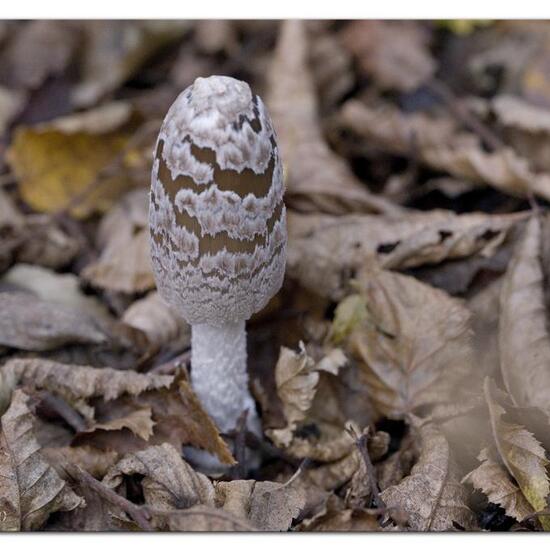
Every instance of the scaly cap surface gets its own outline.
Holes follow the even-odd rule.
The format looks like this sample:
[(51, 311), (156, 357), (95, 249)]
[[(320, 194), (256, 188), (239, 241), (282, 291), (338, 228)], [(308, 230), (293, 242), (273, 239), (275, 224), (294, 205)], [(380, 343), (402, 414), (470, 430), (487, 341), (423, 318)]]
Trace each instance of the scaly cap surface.
[(283, 187), (282, 168), (274, 131), (267, 111), (259, 96), (253, 95), (247, 83), (223, 76), (198, 79), (178, 96), (165, 117), (157, 142), (152, 173), (150, 204), (151, 257), (158, 288), (163, 298), (191, 324), (204, 323), (215, 325), (247, 319), (266, 304), (281, 286), (286, 262), (286, 213), (283, 201)]

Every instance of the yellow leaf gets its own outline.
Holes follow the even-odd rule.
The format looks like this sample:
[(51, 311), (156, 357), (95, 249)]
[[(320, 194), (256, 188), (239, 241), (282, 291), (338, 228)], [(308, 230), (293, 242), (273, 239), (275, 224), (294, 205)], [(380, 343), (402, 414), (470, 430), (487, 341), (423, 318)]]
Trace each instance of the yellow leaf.
[[(114, 200), (133, 183), (131, 179), (125, 172), (126, 162), (119, 158), (128, 142), (130, 132), (125, 124), (129, 118), (130, 111), (125, 104), (111, 104), (91, 111), (33, 127), (18, 127), (7, 155), (8, 161), (19, 182), (21, 197), (34, 209), (41, 212), (54, 212), (67, 208), (74, 217), (84, 218), (97, 211), (103, 212), (109, 208)], [(120, 167), (113, 166), (118, 160)]]

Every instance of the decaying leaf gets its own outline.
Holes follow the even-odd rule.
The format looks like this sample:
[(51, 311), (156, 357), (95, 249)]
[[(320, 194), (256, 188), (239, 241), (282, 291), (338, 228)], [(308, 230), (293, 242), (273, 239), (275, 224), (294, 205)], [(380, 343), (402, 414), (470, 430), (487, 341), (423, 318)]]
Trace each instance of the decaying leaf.
[(0, 293), (0, 344), (11, 347), (26, 350), (50, 350), (70, 343), (91, 344), (101, 344), (108, 342), (108, 337), (94, 319), (81, 311), (41, 300), (26, 293), (17, 292), (13, 293)]
[(419, 427), (419, 434), (421, 441), (421, 454), (410, 475), (405, 478), (397, 485), (388, 488), (380, 494), (386, 506), (404, 512), (408, 517), (408, 524), (411, 529), (417, 531), (446, 531), (455, 529), (455, 524), (467, 530), (472, 530), (475, 526), (474, 517), (467, 504), (467, 491), (461, 484), (457, 466), (454, 462), (448, 442), (437, 427), (432, 422)]
[(190, 327), (183, 319), (172, 311), (161, 298), (157, 291), (152, 291), (145, 297), (134, 302), (124, 313), (122, 318), (123, 322), (133, 327), (141, 330), (146, 334), (151, 345), (161, 347), (166, 345), (173, 349), (184, 349), (190, 345), (191, 332)]
[[(469, 323), (470, 313), (459, 301), (411, 277), (386, 271), (375, 270), (366, 272), (359, 282), (359, 288), (366, 304), (365, 320), (355, 328), (349, 337), (349, 347), (360, 362), (370, 393), (370, 397), (380, 413), (393, 417), (399, 417), (427, 406), (456, 400), (465, 386), (465, 377), (471, 369), (471, 352)], [(339, 319), (339, 324), (346, 324), (345, 320)]]
[(439, 263), (446, 260), (466, 258), (472, 256), (491, 257), (514, 226), (526, 217), (522, 214), (502, 215), (490, 215), (479, 213), (459, 215), (449, 212), (436, 210), (424, 213), (412, 213), (400, 218), (388, 218), (380, 216), (352, 215), (338, 217), (290, 213), (288, 219), (290, 238), (288, 254), (288, 272), (290, 276), (298, 279), (303, 286), (319, 294), (339, 300), (350, 290), (350, 281), (362, 267), (378, 264), (390, 269), (401, 269)]
[(333, 350), (333, 356), (332, 360), (325, 358), (325, 362), (321, 361), (316, 364), (312, 358), (308, 356), (303, 344), (298, 353), (285, 347), (281, 348), (279, 359), (275, 368), (275, 375), (278, 394), (283, 404), (283, 409), (287, 424), (284, 428), (269, 430), (268, 435), (277, 445), (288, 446), (292, 440), (294, 432), (298, 424), (306, 417), (306, 413), (310, 408), (314, 398), (319, 380), (319, 372), (324, 370), (333, 374), (337, 374), (339, 368), (345, 364), (346, 358), (340, 349)]
[(145, 503), (152, 508), (164, 511), (169, 511), (177, 509), (186, 509), (199, 504), (211, 506), (214, 504), (214, 489), (210, 480), (204, 475), (193, 470), (172, 445), (165, 443), (158, 446), (153, 446), (141, 451), (127, 455), (109, 470), (102, 482), (112, 489), (119, 488), (126, 478), (130, 478), (135, 475), (143, 476), (141, 482)]
[(147, 194), (145, 190), (136, 190), (123, 198), (118, 206), (105, 216), (99, 230), (99, 243), (102, 248), (102, 252), (98, 260), (88, 265), (82, 273), (83, 277), (99, 288), (128, 293), (140, 292), (154, 288), (155, 284), (150, 261), (147, 208)]
[[(491, 379), (485, 378), (484, 390), (489, 412), (493, 436), (499, 456), (509, 473), (514, 479), (528, 502), (535, 511), (539, 511), (547, 507), (547, 499), (550, 494), (550, 484), (546, 468), (549, 464), (544, 449), (537, 439), (523, 426), (503, 420), (506, 410), (504, 406), (505, 396), (496, 387)], [(545, 530), (550, 530), (550, 518), (542, 516), (538, 519)]]
[(489, 449), (485, 448), (479, 454), (478, 459), (481, 463), (477, 468), (464, 477), (462, 481), (471, 483), (475, 488), (483, 492), (487, 497), (489, 501), (501, 506), (505, 510), (507, 515), (514, 518), (520, 522), (533, 513), (533, 510), (524, 496), (520, 488), (511, 480), (508, 471), (492, 457)]
[[(148, 374), (120, 371), (108, 368), (96, 368), (59, 363), (40, 359), (11, 359), (2, 367), (3, 373), (12, 376), (17, 383), (40, 389), (46, 389), (55, 395), (59, 395), (74, 407), (89, 420), (105, 418), (109, 421), (122, 423), (116, 429), (124, 429), (124, 423), (129, 423), (128, 415), (137, 409), (152, 410), (153, 434), (145, 439), (128, 431), (127, 437), (112, 437), (109, 430), (100, 429), (78, 435), (78, 442), (100, 448), (116, 450), (123, 453), (142, 449), (146, 446), (168, 442), (177, 447), (187, 444), (206, 450), (218, 456), (222, 463), (231, 464), (235, 462), (226, 444), (221, 438), (215, 425), (203, 408), (186, 380), (179, 376)], [(150, 419), (141, 416), (133, 419), (140, 421), (137, 425), (133, 423), (134, 430), (146, 436), (152, 425)], [(89, 401), (94, 398), (92, 407)]]
[(318, 531), (333, 532), (337, 531), (350, 532), (356, 531), (363, 532), (368, 531), (381, 531), (382, 529), (375, 515), (366, 510), (347, 508), (344, 502), (334, 495), (330, 495), (323, 510), (312, 518), (304, 520), (300, 525), (300, 531), (316, 532)]
[[(59, 119), (32, 127), (18, 127), (8, 153), (8, 161), (20, 184), (20, 189), (23, 199), (36, 210), (43, 212), (54, 212), (69, 208), (73, 215), (84, 218), (96, 210), (105, 211), (120, 194), (134, 184), (123, 158), (121, 169), (114, 176), (101, 173), (124, 152), (131, 134), (130, 121), (131, 110), (126, 103), (113, 103), (98, 108), (94, 111)], [(126, 161), (131, 163), (131, 158), (127, 155)], [(100, 181), (102, 185), (93, 185)]]
[(100, 397), (108, 401), (125, 394), (136, 395), (148, 390), (169, 387), (174, 377), (165, 375), (146, 375), (133, 372), (125, 372), (107, 368), (97, 369), (89, 367), (59, 363), (43, 359), (11, 359), (2, 366), (3, 373), (13, 375), (18, 384), (27, 384), (35, 388), (48, 390), (59, 395), (70, 402), (96, 397)]
[(235, 516), (223, 510), (201, 505), (197, 505), (187, 509), (161, 513), (156, 512), (153, 518), (154, 522), (158, 529), (181, 532), (249, 532), (258, 530), (251, 522)]
[(0, 476), (2, 480), (2, 490), (0, 494), (0, 512), (2, 516), (0, 531), (32, 530), (41, 527), (51, 513), (61, 510), (72, 510), (82, 504), (82, 499), (75, 494), (41, 455), (40, 447), (33, 434), (33, 418), (27, 404), (27, 397), (23, 391), (17, 389), (13, 394), (11, 405), (0, 419), (1, 430), (0, 435)]
[(259, 529), (263, 531), (286, 531), (290, 528), (292, 520), (297, 516), (305, 504), (305, 496), (302, 490), (289, 485), (266, 481), (262, 482), (251, 480), (239, 480), (228, 482), (219, 482), (216, 486), (216, 502), (218, 507), (238, 517), (248, 520)]
[(507, 388), (514, 402), (520, 406), (538, 406), (549, 411), (550, 372), (548, 365), (550, 358), (550, 339), (547, 326), (543, 285), (544, 279), (541, 263), (541, 220), (534, 215), (527, 224), (523, 238), (518, 244), (503, 282), (500, 298), (499, 343), (501, 372)]
[(527, 159), (518, 155), (513, 149), (506, 147), (494, 152), (484, 151), (477, 137), (472, 134), (457, 131), (448, 119), (435, 120), (424, 114), (403, 114), (392, 106), (370, 107), (352, 98), (343, 106), (341, 114), (342, 124), (364, 139), (393, 154), (409, 156), (413, 150), (416, 157), (435, 170), (444, 171), (458, 178), (464, 178), (476, 183), (490, 185), (503, 192), (518, 196), (525, 196), (531, 192), (547, 200), (550, 199), (550, 173), (534, 173)]
[(287, 197), (290, 203), (298, 205), (301, 209), (321, 211), (337, 214), (353, 211), (369, 211), (379, 213), (396, 214), (402, 211), (400, 207), (370, 192), (367, 187), (356, 179), (344, 161), (331, 151), (323, 138), (317, 115), (317, 104), (314, 85), (308, 61), (308, 40), (303, 21), (287, 20), (282, 23), (279, 39), (274, 59), (269, 75), (269, 89), (268, 104), (278, 136), (278, 140), (287, 173)]
[(383, 89), (396, 89), (400, 91), (412, 91), (432, 76), (435, 71), (436, 65), (429, 51), (429, 30), (416, 22), (396, 21), (356, 20), (350, 23), (342, 32), (343, 43), (357, 57), (362, 71), (373, 78), (376, 84)]
[(123, 416), (96, 423), (78, 434), (94, 433), (102, 431), (106, 432), (117, 431), (128, 429), (136, 436), (146, 441), (152, 436), (155, 423), (152, 419), (152, 411), (150, 407), (138, 408)]

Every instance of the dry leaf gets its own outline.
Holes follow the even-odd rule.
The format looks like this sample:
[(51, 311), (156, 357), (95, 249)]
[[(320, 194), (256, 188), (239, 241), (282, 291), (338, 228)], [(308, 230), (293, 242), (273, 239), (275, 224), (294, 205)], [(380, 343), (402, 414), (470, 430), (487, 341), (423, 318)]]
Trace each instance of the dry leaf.
[(120, 371), (108, 368), (97, 369), (90, 367), (65, 364), (38, 358), (36, 359), (11, 359), (2, 366), (2, 371), (6, 374), (13, 375), (18, 384), (26, 384), (38, 389), (45, 389), (62, 397), (69, 402), (73, 402), (94, 397), (100, 397), (107, 401), (115, 399), (123, 395), (138, 395), (145, 391), (169, 387), (173, 380), (173, 376), (163, 375), (149, 375)]
[(463, 178), (479, 184), (487, 184), (505, 193), (518, 196), (527, 196), (530, 192), (550, 201), (550, 173), (534, 173), (527, 159), (518, 155), (513, 149), (506, 147), (494, 152), (485, 152), (478, 140), (473, 134), (458, 131), (448, 119), (435, 120), (424, 114), (415, 114), (405, 115), (392, 106), (370, 107), (352, 98), (343, 107), (341, 113), (342, 124), (371, 145), (375, 145), (393, 154), (407, 156), (413, 151), (416, 158), (433, 169), (446, 172), (459, 179)]
[(430, 212), (409, 214), (400, 218), (388, 218), (380, 216), (352, 215), (337, 217), (288, 213), (289, 238), (287, 271), (290, 276), (299, 280), (303, 286), (319, 294), (340, 300), (350, 291), (350, 282), (361, 268), (371, 265), (379, 264), (392, 269), (400, 269), (438, 263), (446, 260), (466, 258), (470, 256), (492, 256), (514, 226), (526, 216), (522, 214), (502, 215), (490, 215), (479, 213), (459, 215), (446, 211), (435, 210)]
[(127, 415), (96, 423), (90, 426), (86, 430), (79, 432), (79, 435), (104, 431), (108, 432), (115, 431), (120, 431), (124, 429), (128, 429), (134, 434), (147, 442), (152, 435), (155, 422), (151, 419), (152, 411), (150, 407), (144, 407), (133, 410)]
[[(359, 283), (360, 293), (366, 303), (366, 320), (355, 328), (349, 338), (349, 346), (359, 361), (370, 391), (370, 398), (380, 413), (393, 417), (400, 417), (426, 406), (458, 400), (461, 392), (466, 386), (465, 379), (471, 366), (471, 353), (469, 319), (471, 314), (459, 301), (410, 277), (390, 272), (376, 270), (365, 272)], [(339, 318), (340, 325), (346, 322)]]
[(319, 531), (324, 532), (352, 532), (356, 531), (360, 532), (381, 531), (382, 529), (375, 516), (366, 510), (347, 508), (342, 500), (334, 495), (330, 495), (323, 510), (310, 519), (305, 520), (300, 524), (299, 531), (315, 532)]
[(78, 310), (45, 301), (24, 293), (0, 293), (0, 344), (18, 349), (39, 351), (53, 349), (70, 343), (91, 344), (100, 344), (108, 342), (108, 337), (93, 318)]
[(358, 59), (361, 71), (372, 78), (381, 89), (394, 89), (405, 92), (414, 90), (431, 77), (436, 69), (436, 64), (429, 50), (429, 33), (427, 28), (417, 21), (392, 21), (358, 20), (348, 24), (341, 34), (344, 44)]
[(0, 476), (3, 480), (0, 498), (0, 512), (2, 519), (0, 530), (6, 531), (33, 530), (40, 528), (51, 513), (61, 510), (72, 510), (82, 503), (82, 499), (75, 494), (57, 474), (41, 455), (40, 447), (33, 434), (33, 417), (27, 405), (27, 396), (20, 390), (15, 390), (10, 407), (1, 417), (0, 422), (2, 430), (0, 434)]
[(143, 476), (140, 482), (142, 487), (145, 502), (149, 507), (163, 511), (170, 511), (176, 509), (185, 509), (199, 504), (208, 505), (214, 505), (214, 489), (209, 479), (204, 475), (193, 470), (172, 445), (165, 443), (158, 446), (153, 446), (139, 452), (127, 455), (111, 468), (103, 480), (104, 484), (113, 489), (117, 489), (123, 484), (126, 477), (130, 478), (136, 475)]
[[(7, 155), (8, 161), (19, 182), (22, 197), (33, 209), (43, 212), (56, 212), (68, 207), (76, 217), (85, 217), (96, 211), (105, 211), (120, 194), (134, 183), (128, 170), (124, 170), (124, 158), (120, 169), (115, 176), (101, 173), (124, 152), (130, 136), (128, 121), (131, 111), (126, 103), (106, 104), (93, 111), (55, 120), (32, 127), (18, 127)], [(126, 161), (131, 162), (127, 154)]]
[(415, 531), (446, 531), (455, 529), (455, 523), (466, 530), (472, 530), (475, 526), (474, 516), (467, 505), (467, 491), (461, 484), (457, 467), (451, 455), (449, 444), (438, 428), (433, 424), (429, 423), (420, 427), (421, 451), (418, 461), (412, 469), (411, 474), (405, 478), (397, 485), (388, 488), (380, 494), (386, 506), (407, 513), (409, 527)]
[(520, 406), (537, 406), (549, 411), (548, 392), (550, 388), (550, 371), (547, 366), (550, 359), (550, 338), (547, 328), (543, 285), (544, 276), (541, 264), (541, 221), (537, 216), (533, 216), (526, 226), (523, 238), (518, 244), (503, 281), (500, 299), (499, 342), (501, 372), (507, 388), (514, 402)]
[[(509, 473), (515, 480), (526, 499), (536, 512), (545, 509), (547, 505), (547, 499), (550, 494), (550, 485), (546, 469), (549, 463), (546, 457), (545, 450), (536, 438), (523, 426), (502, 420), (507, 411), (503, 405), (505, 397), (496, 387), (492, 379), (486, 378), (484, 385), (485, 396), (489, 410), (492, 432), (499, 456)], [(544, 530), (550, 530), (550, 518), (543, 516), (539, 518)]]
[(289, 530), (292, 520), (296, 518), (305, 505), (305, 495), (301, 489), (288, 485), (268, 481), (239, 480), (228, 482), (220, 482), (216, 484), (216, 502), (217, 506), (237, 517), (248, 520), (259, 529), (263, 531), (285, 531)]
[(337, 214), (353, 211), (370, 211), (378, 213), (397, 214), (403, 211), (400, 207), (371, 193), (366, 186), (357, 180), (345, 162), (330, 150), (323, 137), (317, 114), (318, 109), (312, 75), (307, 61), (309, 45), (303, 21), (287, 20), (282, 23), (276, 51), (269, 75), (268, 104), (278, 136), (278, 141), (285, 164), (287, 190), (286, 197), (291, 205), (297, 204), (302, 209), (322, 211)]
[(98, 234), (100, 243), (103, 249), (99, 259), (90, 264), (84, 269), (82, 276), (95, 286), (113, 291), (129, 293), (141, 292), (155, 288), (155, 283), (150, 261), (148, 219), (146, 210), (147, 206), (147, 194), (145, 190), (136, 190), (123, 198), (117, 207), (103, 218)]
[(243, 532), (258, 531), (252, 523), (241, 518), (237, 517), (222, 510), (202, 505), (197, 505), (187, 509), (169, 512), (160, 514), (156, 513), (153, 519), (157, 527), (160, 529), (178, 532)]
[(533, 509), (525, 498), (519, 487), (511, 480), (509, 475), (505, 468), (492, 457), (489, 449), (485, 448), (479, 454), (478, 459), (481, 463), (478, 467), (463, 478), (462, 482), (469, 482), (477, 489), (483, 492), (487, 497), (489, 501), (500, 506), (505, 510), (507, 515), (514, 518), (520, 522), (533, 513)]
[(166, 345), (173, 349), (181, 350), (189, 347), (191, 338), (191, 327), (184, 319), (173, 312), (162, 299), (157, 291), (152, 291), (145, 297), (134, 302), (124, 313), (122, 321), (127, 324), (142, 331), (146, 334), (151, 345), (161, 347)]
[(277, 445), (288, 446), (291, 442), (297, 426), (306, 416), (307, 411), (311, 408), (319, 380), (319, 371), (325, 371), (336, 375), (339, 368), (345, 364), (346, 359), (341, 350), (333, 350), (334, 357), (332, 361), (325, 358), (316, 364), (308, 355), (302, 343), (299, 353), (284, 347), (281, 348), (279, 359), (275, 368), (275, 377), (277, 389), (277, 393), (283, 404), (283, 410), (287, 423), (284, 428), (268, 430), (268, 435)]

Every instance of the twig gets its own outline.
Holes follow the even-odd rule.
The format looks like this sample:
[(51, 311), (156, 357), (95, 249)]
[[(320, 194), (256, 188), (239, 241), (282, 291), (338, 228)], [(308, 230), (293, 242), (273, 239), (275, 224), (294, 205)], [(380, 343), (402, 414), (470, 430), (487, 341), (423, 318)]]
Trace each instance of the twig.
[(429, 88), (444, 101), (449, 108), (451, 112), (456, 118), (479, 136), (486, 145), (494, 151), (503, 148), (505, 144), (502, 141), (491, 129), (480, 120), (470, 111), (460, 103), (459, 99), (455, 95), (443, 82), (437, 79), (432, 79), (428, 84)]
[(94, 491), (101, 497), (110, 503), (116, 506), (128, 514), (142, 530), (149, 531), (153, 530), (149, 520), (151, 516), (148, 510), (131, 502), (103, 484), (87, 472), (75, 464), (64, 462), (63, 467), (71, 477), (80, 484), (88, 487)]
[(151, 369), (148, 373), (161, 374), (173, 374), (179, 367), (183, 366), (188, 367), (190, 363), (191, 355), (191, 351), (187, 350), (169, 361), (156, 366)]
[(385, 510), (386, 507), (380, 496), (379, 490), (373, 467), (368, 450), (368, 445), (369, 429), (367, 428), (364, 433), (359, 436), (351, 426), (346, 429), (350, 435), (354, 440), (356, 447), (357, 447), (365, 465), (371, 491), (376, 508)]
[(87, 429), (86, 423), (81, 415), (66, 402), (63, 398), (54, 395), (48, 391), (44, 391), (40, 393), (43, 404), (49, 408), (61, 418), (76, 432), (80, 432)]
[(284, 483), (283, 487), (287, 487), (295, 481), (303, 472), (308, 467), (311, 462), (311, 459), (307, 457), (303, 459), (298, 468), (290, 478)]

